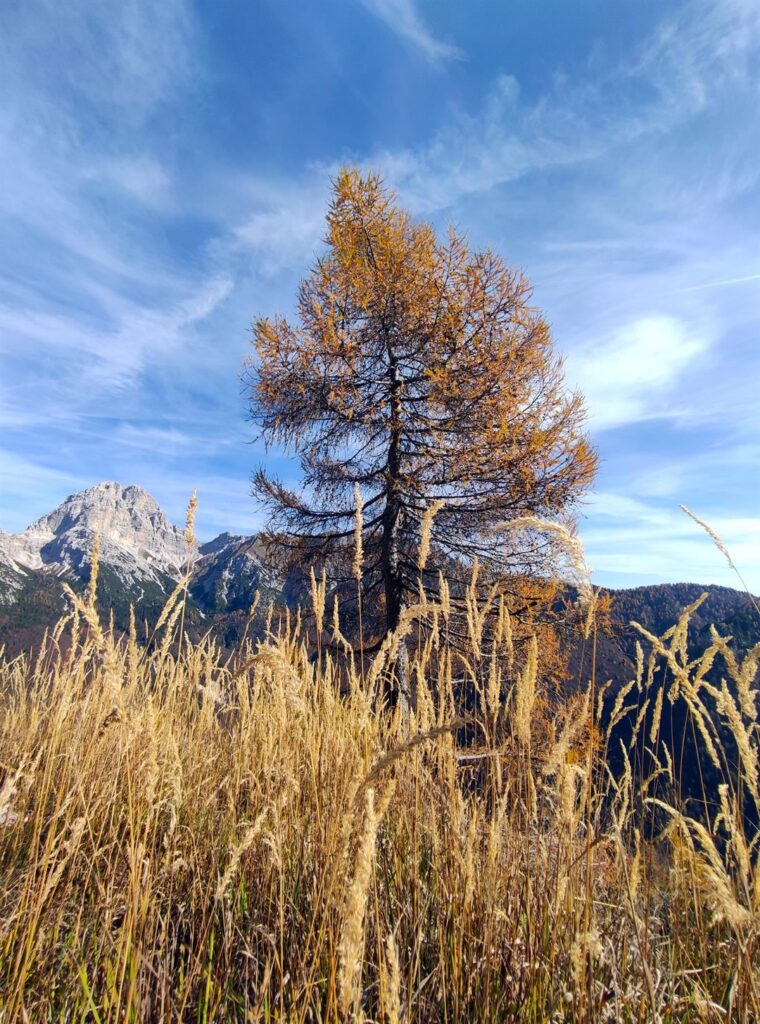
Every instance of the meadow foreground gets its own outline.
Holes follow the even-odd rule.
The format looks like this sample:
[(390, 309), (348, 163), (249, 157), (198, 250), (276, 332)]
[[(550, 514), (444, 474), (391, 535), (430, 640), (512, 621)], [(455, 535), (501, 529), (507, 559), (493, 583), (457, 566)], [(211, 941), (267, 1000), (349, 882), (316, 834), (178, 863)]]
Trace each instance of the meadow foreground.
[[(449, 611), (443, 604), (412, 608), (402, 625), (413, 636), (411, 676), (416, 681), (417, 709), (410, 722), (377, 707), (393, 655), (393, 637), (360, 672), (333, 633), (331, 650), (310, 655), (301, 622), (272, 617), (266, 639), (223, 658), (213, 642), (181, 643), (182, 600), (178, 589), (149, 648), (113, 634), (80, 597), (33, 665), (21, 657), (0, 667), (0, 984), (2, 1021), (712, 1021), (760, 1019), (760, 871), (757, 846), (758, 728), (754, 682), (758, 647), (739, 663), (719, 636), (699, 662), (689, 664), (686, 641), (689, 610), (663, 640), (645, 636), (638, 677), (616, 687), (612, 698), (595, 678), (561, 704), (548, 702), (542, 679), (542, 651), (535, 641), (516, 646), (505, 608), (487, 636), (483, 600), (470, 610), (466, 651), (448, 641)], [(697, 806), (681, 807), (672, 739), (661, 735), (663, 710), (680, 701), (722, 783)], [(464, 723), (457, 695), (466, 682), (474, 696)], [(631, 725), (621, 745), (618, 726), (624, 718)], [(652, 669), (665, 661), (667, 683)]]

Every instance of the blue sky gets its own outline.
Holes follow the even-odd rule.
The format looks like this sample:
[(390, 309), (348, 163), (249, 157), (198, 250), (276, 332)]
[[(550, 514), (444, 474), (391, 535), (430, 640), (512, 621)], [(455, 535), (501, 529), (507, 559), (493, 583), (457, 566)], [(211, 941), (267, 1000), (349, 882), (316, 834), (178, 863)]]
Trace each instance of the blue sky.
[(248, 491), (248, 474), (264, 456), (247, 422), (239, 374), (255, 316), (291, 309), (296, 284), (319, 250), (330, 177), (343, 162), (380, 170), (416, 215), (466, 230), (473, 246), (491, 246), (527, 273), (564, 356), (568, 381), (586, 392), (602, 469), (582, 514), (581, 531), (597, 582), (618, 585), (677, 580), (735, 583), (717, 550), (677, 506), (686, 503), (722, 535), (751, 586), (760, 592), (760, 7), (755, 0), (510, 0), (217, 0), (213, 5), (172, 0), (5, 0), (0, 18), (0, 528), (17, 531), (75, 490), (107, 478), (147, 487), (178, 521), (193, 487), (200, 493), (200, 535), (255, 530), (259, 521)]

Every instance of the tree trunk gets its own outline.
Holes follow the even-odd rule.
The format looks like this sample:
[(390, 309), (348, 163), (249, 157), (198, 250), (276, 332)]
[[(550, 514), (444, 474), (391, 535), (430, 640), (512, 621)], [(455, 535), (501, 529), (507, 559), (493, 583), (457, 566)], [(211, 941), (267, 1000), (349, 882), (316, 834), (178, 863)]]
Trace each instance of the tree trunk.
[[(383, 516), (383, 551), (382, 555), (386, 608), (386, 632), (393, 632), (398, 628), (404, 604), (403, 576), (400, 565), (399, 550), (399, 528), (403, 509), (393, 493), (389, 493)], [(411, 698), (409, 682), (409, 659), (406, 639), (402, 638), (399, 642), (395, 668), (395, 680), (388, 688), (385, 699), (392, 709), (401, 704), (402, 716), (408, 717), (411, 704)]]
[[(400, 428), (400, 385), (397, 363), (389, 347), (390, 392), (391, 404), (391, 426), (387, 465), (386, 503), (383, 515), (382, 560), (386, 607), (386, 630), (391, 633), (398, 628), (404, 606), (403, 571), (401, 565), (399, 540), (404, 511), (400, 490), (401, 449)], [(387, 688), (386, 701), (392, 709), (400, 705), (403, 718), (408, 719), (411, 703), (408, 650), (405, 637), (399, 642), (395, 668), (395, 681)]]

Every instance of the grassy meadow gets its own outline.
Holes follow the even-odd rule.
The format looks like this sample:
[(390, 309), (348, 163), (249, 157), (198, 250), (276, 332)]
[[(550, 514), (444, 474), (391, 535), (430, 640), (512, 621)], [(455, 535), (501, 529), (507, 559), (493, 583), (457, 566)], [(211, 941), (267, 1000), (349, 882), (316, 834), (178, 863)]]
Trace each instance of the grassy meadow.
[[(507, 608), (470, 586), (465, 644), (450, 641), (451, 606), (425, 603), (404, 613), (417, 701), (410, 720), (378, 708), (398, 637), (359, 664), (325, 616), (325, 592), (316, 581), (313, 612), (301, 618), (271, 613), (263, 641), (247, 641), (230, 658), (209, 639), (194, 645), (182, 639), (182, 587), (173, 596), (149, 646), (114, 634), (91, 603), (72, 595), (73, 609), (32, 661), (23, 657), (0, 665), (0, 1022), (280, 1021), (760, 1021), (760, 865), (751, 823), (760, 808), (755, 670), (760, 648), (739, 661), (718, 634), (706, 654), (690, 662), (686, 643), (689, 609), (663, 639), (643, 635), (638, 677), (609, 688), (590, 671), (578, 692), (559, 703), (546, 690), (539, 641), (516, 642)], [(722, 782), (697, 815), (679, 799), (678, 771), (659, 726), (670, 703), (682, 701)], [(584, 627), (592, 654), (596, 625), (592, 601)], [(458, 694), (466, 684), (472, 696), (465, 712)], [(622, 750), (617, 726), (630, 722)]]

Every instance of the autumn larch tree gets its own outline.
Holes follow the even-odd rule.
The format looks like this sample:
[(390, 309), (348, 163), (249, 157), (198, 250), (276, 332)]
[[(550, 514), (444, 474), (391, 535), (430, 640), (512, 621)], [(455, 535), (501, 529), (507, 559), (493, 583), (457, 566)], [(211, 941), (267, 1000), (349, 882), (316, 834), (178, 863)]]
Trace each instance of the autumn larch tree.
[(327, 216), (326, 251), (299, 287), (296, 322), (277, 317), (255, 322), (254, 343), (258, 359), (250, 361), (247, 388), (252, 418), (266, 441), (281, 443), (300, 457), (304, 489), (295, 493), (261, 468), (254, 476), (254, 492), (270, 512), (270, 536), (305, 542), (309, 551), (325, 553), (347, 543), (354, 530), (356, 484), (363, 498), (364, 587), (367, 595), (379, 590), (386, 631), (396, 629), (405, 604), (419, 594), (418, 554), (423, 517), (433, 503), (443, 502), (432, 523), (431, 554), (422, 580), (434, 591), (442, 561), (451, 567), (478, 558), (482, 566), (503, 573), (536, 572), (536, 545), (521, 551), (512, 533), (493, 528), (527, 514), (565, 521), (592, 480), (597, 460), (585, 434), (583, 398), (568, 392), (546, 320), (532, 304), (529, 282), (490, 251), (472, 252), (462, 236), (452, 230), (440, 241), (429, 224), (414, 221), (378, 176), (350, 169), (338, 174)]

